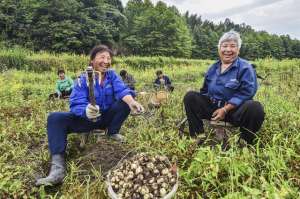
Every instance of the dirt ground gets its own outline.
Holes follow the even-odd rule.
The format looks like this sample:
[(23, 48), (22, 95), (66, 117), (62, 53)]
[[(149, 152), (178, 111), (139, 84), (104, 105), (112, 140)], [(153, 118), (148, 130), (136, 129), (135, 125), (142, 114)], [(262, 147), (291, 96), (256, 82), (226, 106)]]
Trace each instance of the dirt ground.
[(97, 143), (87, 144), (83, 150), (81, 154), (81, 156), (79, 164), (81, 169), (86, 170), (89, 174), (93, 168), (98, 169), (96, 170), (100, 169), (101, 171), (102, 176), (105, 177), (108, 171), (118, 164), (119, 161), (127, 154), (126, 158), (132, 156), (134, 152), (134, 150), (129, 148), (126, 144), (121, 144), (117, 142), (110, 139), (108, 139), (104, 136), (97, 141)]

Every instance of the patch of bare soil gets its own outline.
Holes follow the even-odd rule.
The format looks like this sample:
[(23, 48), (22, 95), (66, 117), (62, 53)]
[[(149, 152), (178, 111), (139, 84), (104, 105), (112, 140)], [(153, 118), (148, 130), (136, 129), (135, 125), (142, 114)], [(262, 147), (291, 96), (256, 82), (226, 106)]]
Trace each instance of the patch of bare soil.
[(102, 137), (97, 143), (89, 144), (88, 144), (82, 152), (79, 164), (81, 169), (85, 170), (90, 174), (91, 174), (91, 170), (94, 168), (98, 170), (100, 169), (103, 176), (105, 176), (108, 171), (118, 164), (119, 161), (127, 154), (126, 158), (132, 157), (133, 153), (133, 149), (129, 148), (126, 144), (122, 144), (112, 140), (105, 137)]
[(0, 117), (1, 119), (14, 118), (20, 118), (20, 117), (28, 119), (32, 116), (33, 111), (32, 107), (24, 106), (20, 106), (12, 111), (12, 109), (7, 107), (4, 107), (0, 109)]

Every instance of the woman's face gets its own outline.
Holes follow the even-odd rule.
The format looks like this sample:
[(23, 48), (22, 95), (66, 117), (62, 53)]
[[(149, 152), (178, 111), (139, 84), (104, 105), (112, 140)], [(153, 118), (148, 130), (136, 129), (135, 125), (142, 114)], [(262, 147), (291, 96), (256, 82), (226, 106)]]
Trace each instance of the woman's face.
[(222, 63), (229, 64), (233, 62), (237, 57), (239, 53), (239, 49), (237, 43), (235, 41), (231, 40), (230, 41), (226, 41), (222, 43), (221, 42), (220, 49), (218, 49), (220, 58), (222, 62)]
[(62, 81), (65, 77), (65, 73), (59, 73), (59, 77)]
[(105, 73), (107, 71), (111, 64), (111, 57), (109, 52), (104, 51), (102, 52), (97, 53), (95, 57), (92, 61), (92, 65), (94, 69), (94, 70), (98, 71), (102, 73)]

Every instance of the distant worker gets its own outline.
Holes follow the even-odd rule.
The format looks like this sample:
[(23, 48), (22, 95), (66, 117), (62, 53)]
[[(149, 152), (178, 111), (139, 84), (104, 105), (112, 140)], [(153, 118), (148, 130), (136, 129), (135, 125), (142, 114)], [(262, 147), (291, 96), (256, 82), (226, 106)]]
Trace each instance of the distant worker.
[(163, 88), (167, 90), (172, 92), (174, 89), (174, 85), (173, 87), (170, 79), (166, 74), (165, 76), (161, 70), (157, 70), (159, 71), (156, 71), (156, 75), (157, 77), (154, 82), (154, 87), (157, 88)]
[(125, 70), (121, 70), (120, 73), (120, 75), (122, 79), (126, 86), (127, 85), (131, 90), (135, 90), (135, 84), (136, 82), (132, 75), (130, 74)]
[(56, 92), (54, 93), (49, 95), (49, 99), (58, 98), (62, 98), (62, 99), (70, 96), (71, 93), (73, 88), (73, 80), (69, 77), (65, 75), (65, 73), (64, 69), (59, 69), (57, 73), (57, 74), (59, 78), (56, 83)]

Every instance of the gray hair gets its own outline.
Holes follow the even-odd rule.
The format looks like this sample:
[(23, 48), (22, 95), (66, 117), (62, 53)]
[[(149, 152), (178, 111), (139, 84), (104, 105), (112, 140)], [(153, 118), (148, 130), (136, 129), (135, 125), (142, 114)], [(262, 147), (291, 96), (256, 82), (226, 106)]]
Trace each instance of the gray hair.
[(230, 31), (225, 33), (224, 33), (220, 39), (218, 45), (218, 49), (220, 49), (222, 43), (228, 41), (235, 41), (238, 46), (238, 49), (240, 49), (242, 44), (242, 39), (241, 41), (240, 35), (239, 33), (233, 30)]

